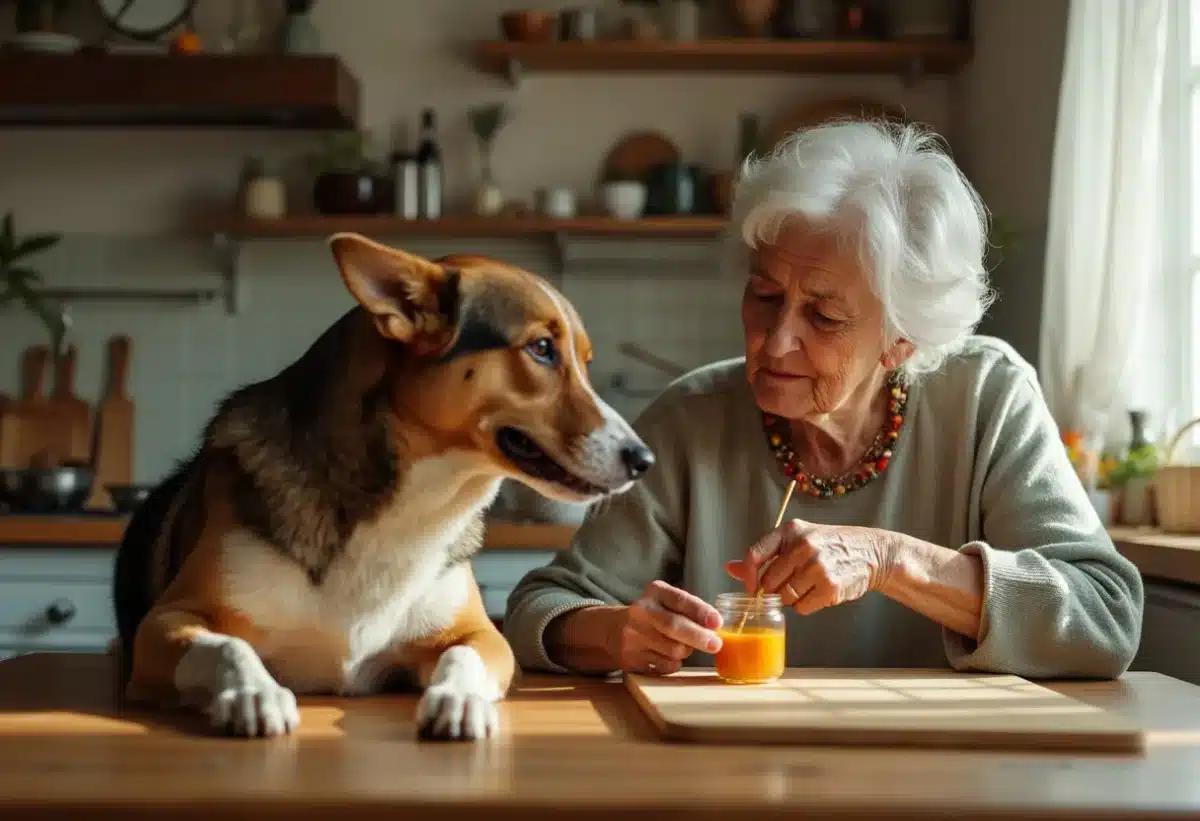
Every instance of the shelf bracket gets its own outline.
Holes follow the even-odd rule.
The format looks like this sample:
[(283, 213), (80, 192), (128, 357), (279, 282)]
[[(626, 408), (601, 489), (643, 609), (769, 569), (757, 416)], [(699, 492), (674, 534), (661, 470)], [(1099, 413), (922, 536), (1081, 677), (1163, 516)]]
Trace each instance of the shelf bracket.
[(505, 62), (505, 76), (508, 83), (514, 90), (520, 87), (522, 76), (522, 66), (519, 60), (514, 57), (508, 57)]
[(560, 275), (565, 274), (567, 253), (568, 235), (563, 231), (554, 231), (551, 237), (552, 249), (551, 248), (552, 259), (552, 263), (557, 271)]
[(217, 256), (217, 265), (222, 281), (221, 291), (226, 312), (231, 315), (237, 315), (244, 309), (245, 295), (239, 267), (241, 246), (237, 239), (230, 234), (216, 233), (213, 237), (214, 250)]
[(918, 85), (924, 75), (924, 63), (923, 58), (919, 55), (913, 55), (908, 61), (902, 74), (902, 78), (903, 85), (907, 88), (912, 88)]

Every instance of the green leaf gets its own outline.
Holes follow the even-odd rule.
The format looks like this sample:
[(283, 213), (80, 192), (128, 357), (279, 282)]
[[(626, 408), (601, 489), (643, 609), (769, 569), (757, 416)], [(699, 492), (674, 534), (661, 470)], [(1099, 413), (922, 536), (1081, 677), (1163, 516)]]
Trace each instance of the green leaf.
[(32, 235), (19, 242), (12, 252), (11, 259), (29, 255), (51, 248), (61, 240), (61, 235), (54, 233), (45, 233)]
[(6, 269), (4, 273), (4, 281), (8, 282), (21, 281), (31, 286), (37, 284), (41, 284), (42, 280), (41, 274), (31, 268), (18, 266), (14, 266)]
[(32, 288), (22, 282), (9, 282), (9, 291), (22, 301), (28, 310), (37, 315), (50, 333), (53, 351), (58, 351), (66, 329), (61, 313), (53, 308), (43, 296)]

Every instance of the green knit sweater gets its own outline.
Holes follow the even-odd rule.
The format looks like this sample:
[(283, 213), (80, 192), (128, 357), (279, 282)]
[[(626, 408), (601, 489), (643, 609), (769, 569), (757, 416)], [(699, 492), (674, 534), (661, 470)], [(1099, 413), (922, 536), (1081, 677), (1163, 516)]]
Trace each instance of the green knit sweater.
[[(905, 428), (885, 474), (859, 491), (825, 500), (794, 494), (787, 515), (817, 523), (863, 525), (905, 533), (947, 547), (979, 554), (986, 570), (981, 636), (977, 644), (876, 593), (805, 617), (787, 613), (788, 665), (840, 667), (940, 667), (1038, 677), (1116, 677), (1128, 668), (1140, 642), (1144, 589), (1138, 569), (1118, 554), (1072, 467), (1041, 393), (1034, 369), (1005, 342), (976, 335), (945, 366), (911, 385)], [(629, 492), (593, 506), (569, 549), (522, 579), (509, 598), (504, 631), (525, 669), (566, 672), (547, 657), (542, 638), (553, 618), (592, 604), (632, 604), (651, 580), (662, 579), (712, 602), (719, 593), (742, 589), (724, 570), (725, 561), (738, 557), (772, 525), (786, 485), (763, 436), (759, 414), (746, 381), (744, 359), (708, 365), (676, 381), (644, 411), (634, 426), (657, 455), (656, 467)], [(711, 666), (712, 657), (696, 652), (687, 663)]]

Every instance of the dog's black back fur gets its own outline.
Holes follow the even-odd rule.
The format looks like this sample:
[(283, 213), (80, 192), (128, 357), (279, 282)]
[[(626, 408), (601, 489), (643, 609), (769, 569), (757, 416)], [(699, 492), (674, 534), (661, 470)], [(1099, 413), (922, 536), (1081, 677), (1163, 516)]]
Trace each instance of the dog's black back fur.
[(397, 457), (385, 420), (388, 397), (382, 386), (387, 373), (387, 351), (364, 354), (366, 346), (389, 345), (375, 333), (366, 312), (356, 306), (324, 332), (296, 361), (271, 378), (239, 388), (221, 402), (204, 431), (199, 449), (156, 486), (132, 516), (119, 546), (114, 568), (113, 593), (124, 673), (130, 669), (135, 632), (159, 595), (174, 578), (204, 525), (206, 479), (219, 475), (238, 523), (303, 566), (316, 585), (354, 527), (375, 515), (400, 482)]

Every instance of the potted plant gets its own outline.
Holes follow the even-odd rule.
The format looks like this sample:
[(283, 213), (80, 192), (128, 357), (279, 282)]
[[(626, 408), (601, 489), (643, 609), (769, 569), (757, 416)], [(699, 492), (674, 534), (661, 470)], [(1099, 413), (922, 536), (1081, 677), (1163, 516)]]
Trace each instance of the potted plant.
[(495, 138), (508, 119), (507, 110), (503, 104), (491, 104), (483, 106), (469, 107), (467, 114), (470, 127), (477, 140), (480, 154), (481, 177), (475, 198), (474, 209), (477, 214), (483, 216), (494, 216), (502, 210), (504, 205), (503, 194), (494, 181), (492, 162), (492, 150)]
[(369, 131), (338, 132), (324, 137), (320, 148), (306, 158), (314, 175), (313, 190), (314, 206), (319, 213), (327, 215), (358, 215), (383, 213), (391, 210), (394, 198), (394, 182), (386, 173), (381, 163), (372, 158), (373, 139)]
[(0, 306), (14, 302), (18, 303), (38, 317), (50, 333), (53, 351), (59, 352), (66, 329), (66, 323), (62, 312), (56, 309), (41, 292), (42, 274), (30, 265), (30, 258), (55, 246), (61, 241), (61, 235), (53, 233), (32, 234), (26, 237), (18, 237), (15, 231), (13, 212), (8, 212), (0, 223)]

